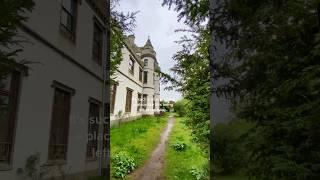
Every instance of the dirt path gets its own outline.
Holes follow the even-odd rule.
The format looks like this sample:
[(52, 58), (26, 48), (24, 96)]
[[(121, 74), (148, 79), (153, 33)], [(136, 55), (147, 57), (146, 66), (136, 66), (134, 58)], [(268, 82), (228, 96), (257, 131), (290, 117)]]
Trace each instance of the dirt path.
[(129, 179), (136, 180), (160, 180), (161, 178), (161, 174), (163, 167), (164, 162), (164, 158), (166, 142), (173, 126), (175, 121), (175, 118), (171, 115), (170, 115), (167, 127), (166, 128), (162, 133), (160, 142), (157, 147), (153, 152), (150, 159), (147, 162), (144, 166), (138, 169), (129, 176)]

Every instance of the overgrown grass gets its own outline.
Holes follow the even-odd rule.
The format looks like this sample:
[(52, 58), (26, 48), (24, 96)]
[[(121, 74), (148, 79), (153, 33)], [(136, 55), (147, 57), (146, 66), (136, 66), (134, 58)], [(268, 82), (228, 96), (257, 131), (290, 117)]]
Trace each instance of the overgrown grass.
[(127, 157), (134, 158), (135, 168), (137, 168), (143, 164), (150, 156), (153, 150), (160, 141), (160, 135), (164, 128), (165, 128), (168, 117), (167, 113), (166, 115), (157, 118), (152, 116), (145, 117), (129, 122), (123, 124), (119, 127), (112, 127), (110, 133), (110, 141), (111, 149), (110, 153), (111, 157), (111, 175), (115, 174), (114, 164), (112, 160), (117, 154), (121, 153), (125, 153)]
[[(209, 158), (200, 148), (196, 143), (192, 141), (191, 131), (183, 123), (183, 118), (176, 118), (176, 122), (169, 137), (168, 143), (166, 149), (164, 175), (163, 173), (164, 178), (169, 180), (176, 179), (192, 180), (197, 179), (208, 179), (208, 176), (205, 170), (208, 166), (209, 162)], [(180, 148), (174, 148), (183, 144), (185, 144), (186, 147), (182, 149)]]

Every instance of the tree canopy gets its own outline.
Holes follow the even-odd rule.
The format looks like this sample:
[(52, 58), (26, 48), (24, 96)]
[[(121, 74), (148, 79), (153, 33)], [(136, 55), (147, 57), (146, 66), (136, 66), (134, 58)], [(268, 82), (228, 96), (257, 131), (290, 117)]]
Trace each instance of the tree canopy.
[[(18, 66), (22, 64), (26, 64), (28, 61), (22, 59), (22, 60), (17, 59), (17, 54), (23, 50), (20, 46), (23, 41), (15, 39), (19, 25), (23, 22), (27, 20), (25, 13), (31, 11), (35, 3), (31, 0), (0, 0), (0, 58), (0, 77), (6, 76), (8, 72), (10, 72)], [(13, 46), (18, 48), (12, 49)]]
[(212, 11), (211, 23), (212, 33), (215, 40), (214, 45), (223, 43), (228, 50), (222, 63), (216, 62), (217, 76), (230, 79), (227, 83), (217, 88), (216, 91), (233, 98), (236, 109), (236, 117), (257, 123), (254, 136), (259, 137), (259, 141), (250, 141), (249, 146), (250, 160), (248, 170), (249, 176), (261, 179), (301, 179), (318, 179), (320, 171), (320, 146), (317, 141), (320, 137), (319, 121), (320, 105), (320, 88), (319, 33), (319, 1), (314, 0), (306, 1), (293, 0), (275, 1), (227, 0), (229, 1), (215, 1)]

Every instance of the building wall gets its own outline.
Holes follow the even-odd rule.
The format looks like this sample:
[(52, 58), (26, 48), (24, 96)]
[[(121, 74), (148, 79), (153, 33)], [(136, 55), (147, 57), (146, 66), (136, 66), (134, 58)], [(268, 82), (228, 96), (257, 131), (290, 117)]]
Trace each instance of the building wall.
[[(115, 104), (114, 108), (114, 112), (111, 116), (111, 124), (115, 124), (118, 119), (134, 119), (143, 115), (154, 115), (155, 112), (159, 112), (160, 95), (159, 86), (160, 88), (159, 75), (157, 78), (155, 71), (155, 67), (159, 67), (157, 61), (152, 57), (143, 55), (150, 52), (150, 50), (143, 47), (140, 48), (141, 51), (135, 52), (135, 49), (139, 49), (134, 43), (134, 36), (129, 36), (126, 46), (122, 50), (123, 58), (115, 75), (115, 80), (118, 84), (116, 92)], [(126, 95), (127, 89), (125, 88), (129, 88), (133, 90), (132, 104), (131, 109), (131, 113), (125, 113)], [(147, 95), (147, 107), (144, 111), (143, 107), (139, 113), (137, 110), (138, 93)], [(146, 84), (144, 81), (139, 81), (139, 68), (142, 68), (143, 72), (146, 71), (148, 72), (148, 79)], [(134, 67), (134, 75), (128, 72), (129, 66), (130, 56), (135, 60)], [(120, 110), (123, 115), (122, 117), (116, 116)], [(144, 65), (144, 61), (145, 59), (149, 60), (147, 66)], [(155, 110), (153, 107), (153, 102), (155, 99)], [(143, 79), (145, 75), (142, 73)]]
[[(24, 46), (24, 52), (18, 55), (20, 57), (37, 63), (29, 65), (29, 75), (23, 77), (22, 79), (18, 105), (17, 120), (15, 134), (13, 159), (10, 167), (5, 168), (1, 165), (0, 179), (12, 180), (21, 178), (16, 173), (18, 168), (23, 168), (28, 157), (36, 153), (40, 153), (40, 164), (47, 164), (49, 141), (54, 89), (51, 85), (54, 80), (64, 84), (76, 90), (75, 94), (71, 99), (71, 107), (69, 128), (67, 162), (62, 167), (66, 170), (67, 174), (83, 174), (86, 172), (98, 172), (98, 160), (94, 161), (86, 161), (86, 150), (89, 110), (89, 97), (102, 100), (102, 89), (103, 85), (102, 76), (102, 67), (93, 61), (91, 58), (93, 34), (93, 18), (95, 14), (85, 0), (78, 6), (77, 34), (76, 43), (74, 43), (62, 36), (59, 30), (61, 1), (51, 1), (35, 0), (36, 5), (33, 11), (30, 15), (30, 20), (24, 25), (30, 30), (51, 44), (52, 48), (34, 36), (22, 29), (19, 32), (30, 42)], [(54, 170), (47, 175), (57, 175)], [(55, 48), (65, 53), (65, 54), (58, 53)], [(56, 169), (52, 165), (51, 169)]]

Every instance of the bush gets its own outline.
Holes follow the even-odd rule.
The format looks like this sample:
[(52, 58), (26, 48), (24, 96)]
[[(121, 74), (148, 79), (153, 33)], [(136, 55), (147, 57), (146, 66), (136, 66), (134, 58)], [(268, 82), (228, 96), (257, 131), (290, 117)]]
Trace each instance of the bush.
[(205, 179), (206, 175), (205, 171), (198, 168), (193, 167), (193, 169), (192, 167), (190, 171), (189, 171), (194, 178), (194, 179), (199, 180)]
[(177, 142), (171, 145), (176, 151), (184, 151), (186, 149), (187, 145), (185, 143), (181, 142)]
[(114, 168), (113, 176), (116, 178), (123, 178), (133, 170), (136, 166), (135, 160), (129, 156), (124, 152), (119, 152), (121, 153), (117, 153), (113, 159), (112, 157), (112, 161)]
[(178, 101), (174, 104), (173, 109), (174, 107), (174, 112), (175, 112), (181, 117), (185, 116), (187, 111), (187, 106), (186, 108), (187, 104), (187, 100), (183, 99), (183, 100)]

